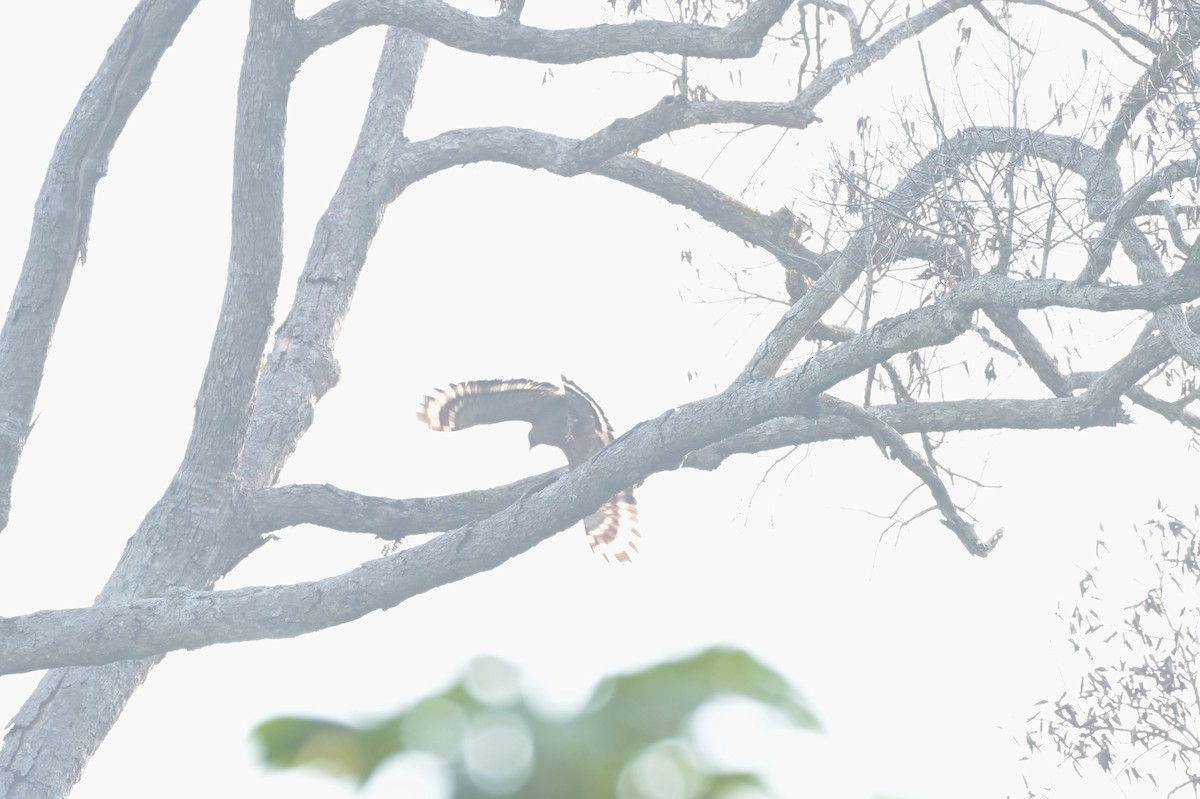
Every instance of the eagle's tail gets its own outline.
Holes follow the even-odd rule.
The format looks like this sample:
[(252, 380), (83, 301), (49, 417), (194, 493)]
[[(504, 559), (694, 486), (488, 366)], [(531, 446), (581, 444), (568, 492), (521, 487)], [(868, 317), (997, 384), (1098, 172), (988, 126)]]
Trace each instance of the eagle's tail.
[(637, 529), (637, 505), (631, 489), (625, 489), (614, 496), (592, 514), (585, 518), (584, 522), (590, 546), (594, 552), (604, 557), (608, 562), (621, 564), (630, 562), (637, 554), (640, 535)]

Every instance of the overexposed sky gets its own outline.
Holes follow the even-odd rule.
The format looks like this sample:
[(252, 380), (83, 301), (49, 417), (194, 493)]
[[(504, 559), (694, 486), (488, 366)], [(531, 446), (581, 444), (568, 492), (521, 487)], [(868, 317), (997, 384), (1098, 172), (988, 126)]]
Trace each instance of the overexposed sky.
[[(1019, 744), (1034, 700), (1055, 697), (1078, 680), (1055, 608), (1072, 603), (1103, 523), (1109, 540), (1153, 514), (1156, 500), (1190, 508), (1196, 463), (1184, 433), (1136, 411), (1133, 429), (963, 434), (940, 451), (940, 461), (997, 489), (952, 486), (987, 535), (1002, 525), (1007, 537), (988, 560), (975, 559), (929, 514), (898, 537), (885, 520), (916, 481), (865, 441), (802, 448), (767, 473), (777, 454), (734, 458), (716, 473), (681, 471), (652, 477), (638, 490), (644, 555), (632, 568), (610, 568), (591, 555), (578, 526), (499, 568), (346, 626), (291, 640), (217, 646), (169, 656), (150, 676), (86, 771), (73, 797), (350, 796), (351, 789), (305, 772), (267, 775), (257, 765), (246, 734), (267, 716), (298, 713), (361, 719), (384, 714), (447, 683), (474, 654), (495, 653), (527, 669), (533, 689), (560, 702), (579, 701), (601, 676), (727, 641), (746, 648), (789, 676), (827, 726), (824, 736), (745, 732), (783, 795), (856, 799), (878, 793), (924, 799), (1020, 795)], [(342, 381), (318, 406), (315, 424), (284, 471), (283, 482), (325, 482), (369, 494), (411, 497), (489, 486), (560, 465), (555, 450), (527, 452), (523, 425), (492, 426), (454, 435), (431, 434), (413, 420), (417, 400), (431, 388), (468, 378), (570, 376), (601, 401), (618, 432), (728, 384), (783, 309), (781, 304), (736, 301), (727, 271), (759, 267), (753, 277), (782, 297), (782, 281), (767, 257), (676, 207), (595, 176), (566, 179), (495, 164), (442, 172), (407, 191), (387, 213), (338, 344)], [(162, 62), (152, 88), (120, 140), (98, 191), (87, 264), (77, 271), (50, 356), (36, 421), (18, 474), (11, 525), (0, 536), (0, 616), (90, 604), (145, 511), (165, 487), (183, 452), (223, 286), (228, 248), (232, 125), (247, 3), (202, 3)], [(0, 141), (0, 289), (7, 298), (24, 255), (34, 200), (57, 135), (133, 3), (62, 1), (9, 8), (0, 62), (0, 106), (9, 111)], [(652, 59), (554, 67), (461, 54), (432, 44), (407, 133), (417, 139), (457, 126), (515, 124), (576, 136), (649, 107), (671, 87)], [(295, 84), (288, 131), (285, 275), (276, 319), (284, 317), (312, 232), (353, 147), (382, 39), (373, 29), (313, 57)], [(818, 110), (830, 126), (790, 135), (764, 167), (761, 159), (779, 132), (687, 131), (652, 151), (767, 210), (792, 201), (800, 212), (831, 135), (866, 111), (883, 121), (921, 89), (880, 72), (914, 69), (913, 51), (902, 51)], [(380, 554), (373, 537), (298, 527), (255, 554), (219, 586), (283, 583), (329, 576)], [(368, 786), (367, 796), (437, 797), (427, 782), (398, 767)], [(978, 396), (1027, 396), (1030, 381), (1003, 366), (997, 384), (965, 375), (962, 392)], [(0, 715), (10, 719), (40, 675), (0, 678)], [(1079, 46), (1047, 38), (1038, 67), (1077, 70)], [(1079, 342), (1092, 358), (1120, 351), (1106, 329)], [(955, 37), (949, 22), (941, 50), (927, 43), (926, 57), (947, 68)], [(529, 0), (526, 22), (561, 25), (543, 0)], [(1095, 798), (1143, 795), (1096, 780), (1086, 790)], [(783, 82), (755, 95), (784, 98)], [(490, 1), (462, 5), (489, 14)], [(930, 504), (920, 492), (908, 511)]]

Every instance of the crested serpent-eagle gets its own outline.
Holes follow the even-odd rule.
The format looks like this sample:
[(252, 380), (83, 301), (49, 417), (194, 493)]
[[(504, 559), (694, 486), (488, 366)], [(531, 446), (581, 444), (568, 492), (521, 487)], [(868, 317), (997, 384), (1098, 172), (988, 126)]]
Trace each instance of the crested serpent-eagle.
[[(614, 439), (613, 429), (599, 406), (592, 397), (564, 376), (562, 386), (525, 379), (485, 380), (455, 383), (424, 398), (416, 417), (435, 431), (454, 431), (477, 425), (521, 420), (532, 425), (529, 435), (530, 447), (545, 444), (559, 448), (566, 456), (569, 468), (576, 468)], [(637, 505), (630, 487), (621, 491), (583, 520), (591, 548), (610, 562), (627, 563), (637, 551)]]

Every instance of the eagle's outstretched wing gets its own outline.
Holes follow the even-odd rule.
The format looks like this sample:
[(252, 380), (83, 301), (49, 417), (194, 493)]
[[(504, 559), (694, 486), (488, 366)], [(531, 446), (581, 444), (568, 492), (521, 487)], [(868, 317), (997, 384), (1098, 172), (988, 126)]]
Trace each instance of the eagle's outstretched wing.
[(534, 423), (551, 403), (562, 402), (563, 390), (550, 383), (521, 379), (472, 381), (452, 384), (448, 389), (437, 390), (434, 396), (426, 396), (417, 415), (418, 420), (427, 424), (432, 430), (453, 431), (476, 425), (510, 421), (522, 421)]
[[(601, 408), (592, 397), (564, 376), (562, 388), (550, 383), (521, 379), (472, 381), (454, 384), (425, 397), (417, 414), (417, 419), (437, 431), (456, 431), (475, 425), (522, 420), (532, 425), (529, 436), (530, 445), (549, 444), (563, 450), (570, 468), (577, 467), (613, 440), (613, 430)], [(611, 562), (627, 563), (637, 551), (637, 507), (631, 489), (626, 489), (611, 498), (584, 520), (591, 548)]]
[(583, 401), (587, 406), (595, 419), (595, 426), (606, 444), (614, 440), (615, 436), (612, 426), (597, 402), (579, 386), (564, 375), (562, 375), (566, 396), (575, 397)]

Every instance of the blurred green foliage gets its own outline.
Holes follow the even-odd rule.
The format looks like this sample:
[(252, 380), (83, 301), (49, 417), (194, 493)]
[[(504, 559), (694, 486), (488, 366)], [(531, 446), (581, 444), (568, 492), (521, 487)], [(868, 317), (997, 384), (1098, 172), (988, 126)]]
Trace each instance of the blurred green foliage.
[(721, 697), (741, 697), (775, 708), (797, 727), (816, 730), (820, 725), (805, 703), (779, 674), (743, 651), (719, 646), (677, 661), (660, 664), (639, 672), (606, 678), (598, 685), (584, 709), (574, 716), (550, 718), (529, 705), (521, 694), (517, 669), (495, 658), (477, 658), (457, 683), (393, 716), (359, 726), (319, 719), (287, 717), (265, 721), (253, 733), (268, 767), (312, 766), (350, 779), (362, 786), (387, 759), (412, 750), (430, 753), (441, 759), (452, 779), (454, 799), (515, 796), (543, 799), (654, 799), (663, 796), (716, 799), (744, 788), (763, 790), (760, 778), (754, 773), (722, 771), (699, 752), (689, 734), (689, 719), (698, 708)]

